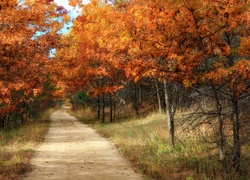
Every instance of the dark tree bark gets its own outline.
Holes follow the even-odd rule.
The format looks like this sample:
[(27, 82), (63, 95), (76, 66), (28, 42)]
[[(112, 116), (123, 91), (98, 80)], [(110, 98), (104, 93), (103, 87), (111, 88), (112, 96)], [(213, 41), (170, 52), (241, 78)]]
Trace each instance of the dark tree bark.
[(239, 131), (240, 131), (239, 115), (238, 100), (236, 95), (234, 94), (232, 97), (232, 113), (231, 118), (233, 122), (233, 150), (232, 148), (233, 154), (232, 165), (235, 171), (238, 172), (240, 171), (241, 153), (240, 133)]
[(110, 113), (110, 121), (112, 124), (113, 120), (113, 108), (112, 95), (113, 94), (109, 93), (109, 99)]
[(115, 122), (116, 118), (116, 102), (117, 98), (116, 100), (116, 94), (113, 96), (115, 97), (113, 103), (113, 122)]
[(105, 96), (103, 92), (102, 97), (102, 123), (106, 122), (105, 121)]
[(137, 115), (139, 115), (139, 111), (140, 97), (139, 89), (135, 83), (131, 82), (131, 84), (133, 95), (133, 106), (135, 110)]
[(0, 120), (1, 118), (1, 129), (4, 130), (5, 128), (5, 117), (1, 117)]
[(97, 99), (97, 116), (98, 120), (100, 120), (101, 114), (101, 106), (100, 97), (98, 94)]
[(217, 118), (218, 122), (218, 133), (219, 135), (217, 143), (218, 148), (219, 152), (219, 158), (222, 163), (224, 171), (226, 172), (227, 170), (227, 166), (225, 158), (225, 139), (223, 129), (223, 125), (224, 121), (222, 115), (222, 105), (221, 105), (219, 97), (218, 92), (212, 82), (210, 82), (210, 86), (212, 90), (215, 103), (216, 113)]

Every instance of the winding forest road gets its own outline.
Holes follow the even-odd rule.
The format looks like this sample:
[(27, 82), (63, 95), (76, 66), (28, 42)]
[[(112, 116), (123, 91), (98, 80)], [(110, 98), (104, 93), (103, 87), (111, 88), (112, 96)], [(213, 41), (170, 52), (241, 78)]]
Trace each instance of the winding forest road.
[(45, 141), (41, 145), (37, 147), (35, 156), (31, 161), (34, 170), (26, 174), (22, 179), (27, 180), (63, 179), (72, 180), (142, 180), (143, 176), (139, 173), (135, 173), (131, 167), (130, 163), (121, 156), (113, 144), (106, 139), (102, 137), (91, 128), (88, 126), (81, 123), (75, 118), (67, 113), (65, 108), (51, 114), (50, 118), (52, 122), (49, 131), (45, 137)]

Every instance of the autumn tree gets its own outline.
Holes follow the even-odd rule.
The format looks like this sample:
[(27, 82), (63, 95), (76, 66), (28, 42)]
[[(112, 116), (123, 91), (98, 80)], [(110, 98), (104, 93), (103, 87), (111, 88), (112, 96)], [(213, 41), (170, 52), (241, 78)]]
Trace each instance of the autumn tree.
[[(207, 110), (202, 109), (203, 115), (209, 116), (211, 120), (217, 119), (216, 127), (217, 131), (216, 141), (218, 148), (219, 158), (226, 170), (225, 146), (227, 139), (224, 132), (225, 122), (230, 120), (233, 125), (233, 150), (232, 165), (236, 171), (239, 171), (241, 149), (240, 134), (240, 125), (243, 114), (242, 104), (249, 96), (249, 27), (248, 23), (249, 13), (249, 2), (225, 0), (221, 1), (195, 0), (184, 1), (180, 0), (175, 1), (153, 0), (146, 1), (140, 0), (133, 0), (129, 1), (117, 1), (106, 3), (102, 1), (92, 1), (89, 5), (83, 6), (82, 15), (75, 22), (71, 33), (74, 37), (76, 43), (73, 47), (78, 55), (72, 59), (76, 64), (75, 79), (81, 77), (85, 87), (90, 93), (102, 96), (106, 93), (115, 92), (120, 85), (130, 84), (136, 87), (139, 82), (146, 78), (163, 83), (165, 87), (165, 100), (166, 104), (169, 130), (170, 144), (174, 147), (175, 134), (174, 117), (178, 99), (176, 95), (181, 86), (195, 90), (203, 96), (209, 97), (214, 105)], [(79, 0), (71, 2), (77, 4)]]
[[(1, 41), (0, 56), (1, 65), (0, 80), (0, 111), (2, 122), (4, 122), (6, 115), (11, 111), (18, 111), (23, 112), (28, 104), (32, 102), (46, 90), (48, 86), (47, 85), (50, 81), (50, 67), (48, 63), (50, 49), (55, 47), (59, 41), (59, 37), (56, 32), (62, 27), (62, 23), (59, 23), (55, 18), (63, 16), (65, 12), (62, 7), (59, 7), (51, 1), (28, 1), (30, 0), (19, 2), (15, 0), (10, 1), (1, 1), (0, 6), (0, 21), (1, 19), (0, 28), (0, 37)], [(51, 92), (47, 91), (46, 93), (50, 94)], [(51, 86), (55, 86), (52, 83)]]
[[(66, 68), (64, 76), (70, 89), (74, 91), (85, 90), (91, 96), (97, 97), (98, 111), (98, 118), (100, 113), (100, 101), (102, 101), (102, 121), (104, 121), (104, 111), (105, 103), (104, 99), (107, 94), (109, 96), (110, 112), (110, 121), (113, 121), (112, 117), (112, 113), (114, 93), (116, 91), (122, 86), (122, 80), (124, 75), (124, 71), (118, 68), (116, 62), (112, 57), (108, 51), (109, 44), (105, 44), (104, 39), (107, 38), (111, 41), (112, 37), (112, 26), (114, 25), (118, 18), (110, 19), (111, 16), (115, 16), (116, 14), (113, 8), (95, 3), (90, 4), (82, 7), (82, 15), (75, 20), (71, 32), (67, 36), (68, 40), (64, 42), (69, 42), (74, 41), (72, 46), (65, 47), (57, 52), (57, 59), (62, 59), (62, 66)], [(71, 54), (66, 55), (67, 49), (71, 49)], [(71, 63), (71, 68), (69, 69)]]
[[(173, 17), (175, 24), (170, 31), (173, 35), (173, 38), (178, 45), (175, 50), (180, 62), (177, 65), (182, 72), (189, 72), (193, 77), (184, 81), (185, 86), (190, 86), (194, 85), (200, 87), (208, 86), (207, 92), (200, 91), (201, 94), (211, 97), (214, 100), (215, 106), (213, 113), (217, 116), (218, 124), (218, 144), (220, 159), (226, 167), (225, 156), (225, 136), (223, 131), (224, 121), (230, 119), (233, 124), (232, 133), (233, 131), (233, 140), (232, 165), (236, 171), (239, 171), (241, 150), (240, 135), (240, 117), (243, 117), (240, 113), (240, 102), (244, 101), (243, 99), (249, 96), (249, 55), (242, 53), (241, 49), (244, 49), (244, 41), (249, 35), (248, 17), (249, 11), (248, 2), (244, 1), (237, 2), (231, 1), (212, 2), (210, 1), (189, 1), (187, 2), (177, 1), (178, 6)], [(226, 101), (230, 101), (229, 105)], [(228, 104), (230, 108), (226, 108)], [(196, 66), (191, 66), (193, 64)]]

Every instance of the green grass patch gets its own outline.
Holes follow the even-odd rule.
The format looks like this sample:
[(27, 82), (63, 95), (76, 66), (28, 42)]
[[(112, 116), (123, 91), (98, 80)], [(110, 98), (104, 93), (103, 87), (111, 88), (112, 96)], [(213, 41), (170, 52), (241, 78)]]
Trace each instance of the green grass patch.
[(34, 149), (37, 144), (43, 140), (44, 135), (47, 131), (49, 127), (49, 116), (54, 109), (49, 109), (44, 112), (40, 114), (39, 118), (35, 121), (29, 121), (24, 125), (14, 129), (2, 131), (0, 131), (0, 179), (16, 179), (19, 175), (31, 170), (30, 160), (34, 152)]
[(77, 118), (81, 120), (81, 117), (86, 116), (90, 118), (89, 120), (85, 118), (84, 122), (90, 122), (91, 126), (104, 136), (110, 138), (115, 144), (123, 155), (131, 161), (136, 170), (145, 174), (150, 178), (159, 180), (164, 179), (227, 179), (247, 179), (250, 177), (248, 171), (249, 167), (249, 146), (244, 147), (244, 162), (242, 162), (242, 169), (243, 174), (240, 176), (236, 175), (233, 171), (226, 174), (224, 174), (221, 162), (218, 161), (218, 154), (216, 145), (213, 143), (208, 143), (214, 140), (213, 132), (208, 129), (210, 127), (202, 126), (195, 131), (186, 131), (182, 132), (181, 128), (177, 127), (176, 134), (176, 145), (175, 149), (170, 147), (168, 141), (167, 123), (165, 114), (152, 113), (146, 116), (138, 118), (134, 117), (128, 118), (115, 123), (106, 123), (102, 124), (94, 119), (90, 120), (91, 110), (86, 115), (83, 111), (79, 112), (70, 112), (74, 115), (78, 113)]

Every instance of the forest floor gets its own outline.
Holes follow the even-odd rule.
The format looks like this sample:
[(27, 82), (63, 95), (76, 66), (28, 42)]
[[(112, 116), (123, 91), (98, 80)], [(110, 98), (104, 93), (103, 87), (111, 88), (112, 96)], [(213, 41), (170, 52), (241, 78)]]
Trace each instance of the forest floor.
[(94, 179), (103, 180), (124, 180), (135, 180), (143, 179), (143, 175), (134, 171), (128, 161), (123, 158), (113, 144), (109, 141), (101, 136), (88, 126), (79, 122), (76, 118), (68, 114), (66, 109), (61, 109), (51, 114), (50, 118), (52, 122), (49, 130), (45, 137), (45, 141), (37, 147), (35, 155), (31, 162), (33, 170), (21, 178), (26, 180), (33, 179), (39, 180), (40, 179), (75, 179), (73, 180), (81, 179), (96, 180)]

